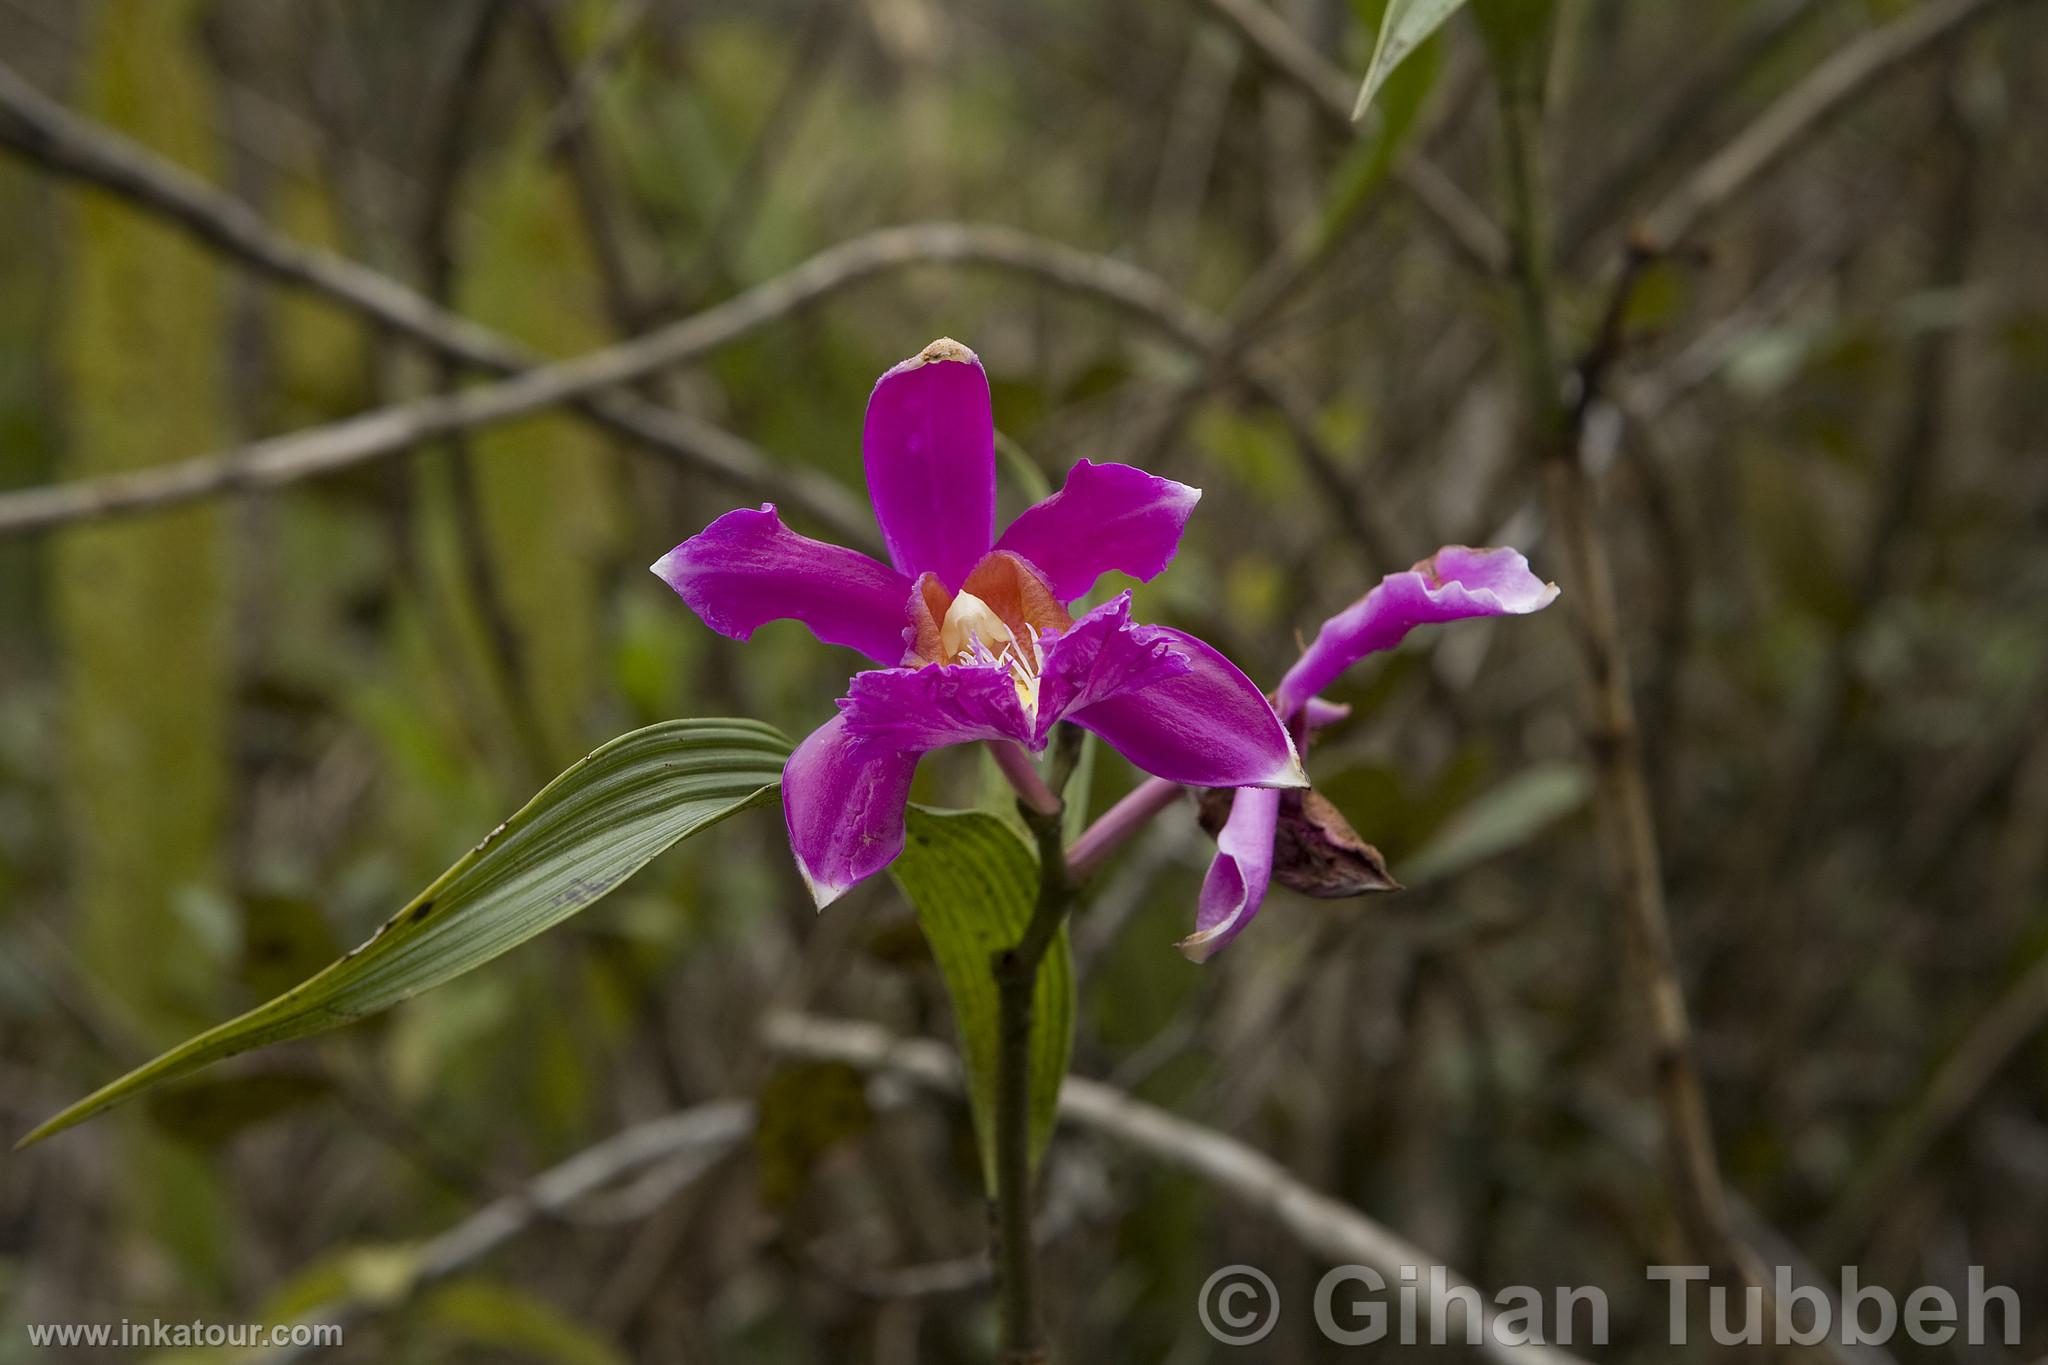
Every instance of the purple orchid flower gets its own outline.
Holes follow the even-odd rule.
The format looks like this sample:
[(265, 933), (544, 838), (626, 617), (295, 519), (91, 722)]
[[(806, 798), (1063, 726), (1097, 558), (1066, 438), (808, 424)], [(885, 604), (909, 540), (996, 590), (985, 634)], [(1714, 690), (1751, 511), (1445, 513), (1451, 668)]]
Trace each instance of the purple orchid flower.
[(770, 619), (800, 620), (825, 642), (855, 648), (882, 667), (854, 674), (838, 713), (799, 745), (784, 768), (783, 805), (796, 862), (819, 908), (891, 863), (905, 847), (904, 812), (920, 755), (948, 745), (985, 739), (1041, 751), (1062, 719), (1091, 731), (1137, 766), (1159, 777), (1194, 785), (1299, 787), (1307, 784), (1290, 735), (1258, 687), (1209, 644), (1173, 628), (1131, 622), (1129, 592), (1076, 618), (1067, 609), (1111, 569), (1148, 581), (1170, 562), (1200, 491), (1123, 464), (1077, 463), (1060, 491), (1022, 513), (998, 538), (993, 534), (996, 486), (990, 392), (978, 357), (945, 337), (881, 376), (868, 402), (863, 441), (865, 477), (892, 568), (855, 551), (800, 537), (783, 526), (772, 505), (729, 512), (651, 566), (712, 629), (741, 641)]
[[(1476, 617), (1529, 614), (1547, 606), (1558, 596), (1559, 588), (1535, 577), (1523, 555), (1512, 549), (1447, 546), (1407, 571), (1389, 575), (1363, 597), (1327, 621), (1281, 683), (1275, 698), (1278, 711), (1305, 749), (1308, 732), (1342, 718), (1349, 709), (1323, 700), (1317, 695), (1347, 669), (1368, 654), (1395, 648), (1414, 627)], [(1218, 840), (1218, 851), (1202, 888), (1195, 931), (1177, 945), (1190, 960), (1205, 961), (1232, 941), (1257, 914), (1271, 882), (1281, 797), (1278, 791), (1238, 790)]]

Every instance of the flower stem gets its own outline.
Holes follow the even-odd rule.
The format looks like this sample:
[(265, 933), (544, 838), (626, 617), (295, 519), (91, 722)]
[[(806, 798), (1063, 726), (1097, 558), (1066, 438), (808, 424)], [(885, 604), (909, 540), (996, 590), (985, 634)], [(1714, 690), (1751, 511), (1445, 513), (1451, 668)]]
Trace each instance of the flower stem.
[(1025, 808), (1040, 814), (1059, 812), (1062, 808), (1059, 796), (1039, 774), (1030, 756), (1017, 744), (1012, 741), (991, 739), (986, 745), (998, 768), (1016, 792)]
[(1031, 1049), (1038, 971), (1074, 901), (1063, 845), (1062, 806), (1058, 794), (1072, 768), (1071, 756), (1056, 750), (1049, 810), (1024, 797), (1018, 806), (1035, 839), (1040, 861), (1039, 888), (1031, 918), (1017, 944), (993, 956), (992, 968), (998, 988), (998, 1049), (995, 1105), (996, 1189), (992, 1220), (992, 1251), (998, 1275), (1001, 1350), (1004, 1365), (1038, 1365), (1048, 1359), (1037, 1311), (1030, 1121)]
[(1076, 880), (1088, 877), (1107, 855), (1177, 800), (1183, 789), (1180, 784), (1160, 778), (1149, 778), (1121, 799), (1084, 831), (1067, 849), (1068, 876)]

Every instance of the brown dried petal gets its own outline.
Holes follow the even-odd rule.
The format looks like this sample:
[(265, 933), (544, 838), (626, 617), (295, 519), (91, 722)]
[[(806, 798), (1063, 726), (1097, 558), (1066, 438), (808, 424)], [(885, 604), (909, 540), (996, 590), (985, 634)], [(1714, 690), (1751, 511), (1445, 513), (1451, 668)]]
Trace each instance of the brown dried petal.
[[(1362, 839), (1332, 802), (1316, 791), (1285, 791), (1281, 800), (1275, 839), (1273, 879), (1296, 892), (1319, 898), (1344, 898), (1401, 889), (1378, 850)], [(1229, 814), (1233, 793), (1230, 789), (1209, 789), (1200, 794), (1199, 821), (1212, 837), (1220, 832)]]

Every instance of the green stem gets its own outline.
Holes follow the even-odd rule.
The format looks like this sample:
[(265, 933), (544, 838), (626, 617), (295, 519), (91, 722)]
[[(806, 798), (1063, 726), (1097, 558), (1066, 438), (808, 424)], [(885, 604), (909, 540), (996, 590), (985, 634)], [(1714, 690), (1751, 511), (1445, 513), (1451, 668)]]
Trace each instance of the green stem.
[(1511, 258), (1510, 276), (1517, 313), (1517, 347), (1537, 450), (1547, 458), (1559, 455), (1566, 440), (1569, 414), (1560, 385), (1562, 377), (1552, 325), (1550, 248), (1541, 190), (1541, 137), (1537, 93), (1526, 79), (1510, 76), (1502, 80), (1499, 98), (1502, 127), (1502, 156)]
[(996, 1191), (992, 1233), (999, 1286), (1000, 1338), (1004, 1365), (1037, 1365), (1048, 1358), (1039, 1323), (1036, 1296), (1036, 1249), (1032, 1230), (1033, 1194), (1030, 1142), (1031, 1047), (1038, 971), (1074, 902), (1064, 851), (1060, 793), (1073, 766), (1074, 745), (1067, 743), (1063, 725), (1061, 747), (1056, 750), (1049, 787), (1055, 798), (1050, 811), (1020, 799), (1019, 808), (1037, 843), (1040, 869), (1038, 894), (1031, 919), (1018, 943), (993, 957), (992, 968), (998, 987), (998, 1057), (995, 1105)]

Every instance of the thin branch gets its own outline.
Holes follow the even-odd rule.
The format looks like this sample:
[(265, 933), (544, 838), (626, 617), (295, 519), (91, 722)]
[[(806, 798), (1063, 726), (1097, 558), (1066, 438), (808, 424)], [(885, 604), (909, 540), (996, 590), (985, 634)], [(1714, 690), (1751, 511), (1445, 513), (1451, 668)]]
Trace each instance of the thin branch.
[[(586, 238), (602, 284), (607, 310), (624, 331), (640, 330), (640, 293), (636, 288), (614, 207), (615, 201), (603, 169), (600, 149), (585, 119), (578, 117), (552, 125), (542, 146), (564, 166), (581, 209)], [(534, 56), (566, 107), (582, 107), (581, 75), (572, 63), (548, 0), (526, 0), (525, 8)]]
[[(416, 247), (427, 299), (445, 309), (454, 295), (460, 271), (456, 247), (455, 219), (476, 130), (477, 110), (498, 36), (511, 12), (510, 0), (477, 0), (458, 33), (442, 85), (438, 124), (429, 140), (425, 188), (420, 207)], [(445, 445), (463, 579), (483, 628), (486, 651), (501, 683), (524, 781), (543, 781), (554, 769), (525, 664), (524, 644), (498, 575), (477, 488), (474, 453), (463, 432), (450, 433)], [(442, 352), (434, 356), (434, 391), (444, 394), (460, 389), (466, 368), (459, 359)]]
[[(880, 229), (824, 250), (793, 270), (640, 338), (451, 394), (423, 398), (230, 450), (136, 472), (0, 495), (0, 535), (40, 530), (81, 520), (158, 510), (202, 497), (281, 487), (301, 480), (336, 473), (454, 431), (487, 427), (560, 405), (592, 404), (619, 412), (629, 400), (608, 391), (697, 358), (875, 275), (919, 265), (984, 265), (1029, 275), (1057, 288), (1112, 304), (1149, 323), (1190, 350), (1212, 346), (1220, 325), (1147, 271), (1006, 227), (941, 222)], [(708, 469), (789, 495), (799, 484), (740, 438), (704, 422), (634, 400), (635, 417), (690, 445)], [(844, 489), (826, 479), (797, 501), (857, 541), (872, 539)], [(836, 499), (847, 507), (827, 518), (823, 509)]]
[[(1551, 520), (1564, 557), (1564, 581), (1582, 656), (1586, 740), (1594, 762), (1600, 835), (1623, 946), (1624, 976), (1646, 1029), (1660, 1116), (1665, 1181), (1685, 1242), (1722, 1277), (1760, 1289), (1771, 1321), (1770, 1295), (1753, 1257), (1733, 1233), (1687, 1006), (1673, 951), (1657, 836), (1619, 618), (1615, 581), (1600, 521), (1599, 495), (1582, 459), (1585, 417), (1596, 395), (1584, 385), (1575, 402), (1567, 405), (1555, 331), (1538, 94), (1524, 79), (1503, 79), (1500, 90), (1501, 156), (1513, 257), (1511, 274), (1530, 440), (1541, 462)], [(1620, 305), (1611, 306), (1609, 348), (1618, 345)], [(1630, 280), (1648, 251), (1640, 244), (1631, 248)], [(1588, 365), (1580, 377), (1597, 382), (1606, 366)]]
[[(541, 359), (495, 332), (455, 315), (382, 273), (292, 240), (274, 230), (254, 210), (169, 161), (62, 108), (4, 65), (0, 65), (0, 144), (53, 172), (94, 185), (178, 225), (199, 241), (274, 279), (323, 295), (440, 354), (494, 374), (518, 374)], [(579, 409), (605, 425), (704, 472), (800, 508), (842, 535), (866, 542), (873, 537), (866, 511), (844, 487), (815, 472), (783, 469), (751, 444), (711, 424), (620, 392), (580, 398)], [(185, 468), (160, 483), (148, 481), (132, 492), (109, 488), (113, 504), (103, 509), (83, 489), (41, 490), (29, 501), (0, 500), (0, 533), (36, 528), (224, 491), (216, 472)]]
[(1716, 108), (1777, 49), (1799, 31), (1822, 9), (1817, 0), (1773, 0), (1720, 50), (1701, 60), (1688, 60), (1684, 86), (1664, 104), (1661, 112), (1644, 121), (1623, 151), (1561, 215), (1556, 238), (1560, 260), (1572, 261), (1595, 235), (1601, 232), (1634, 196), (1639, 187), (1702, 134)]
[[(1399, 1282), (1402, 1267), (1437, 1266), (1439, 1257), (1402, 1239), (1352, 1207), (1304, 1184), (1271, 1158), (1241, 1142), (1132, 1097), (1104, 1083), (1069, 1076), (1060, 1094), (1059, 1111), (1062, 1120), (1208, 1183), (1277, 1223), (1307, 1251), (1332, 1263), (1370, 1265), (1391, 1283)], [(770, 1047), (791, 1057), (842, 1062), (862, 1070), (893, 1074), (934, 1092), (956, 1096), (962, 1091), (956, 1060), (946, 1048), (934, 1042), (899, 1039), (872, 1024), (778, 1013), (764, 1020), (763, 1037)], [(1479, 1353), (1487, 1359), (1515, 1365), (1573, 1365), (1579, 1358), (1550, 1345), (1508, 1346), (1500, 1342), (1493, 1314), (1482, 1308)], [(1449, 1286), (1463, 1285), (1463, 1278), (1447, 1270)], [(1436, 1295), (1423, 1295), (1420, 1307), (1428, 1312)]]
[[(1889, 422), (1890, 449), (1857, 566), (1849, 578), (1846, 616), (1818, 675), (1814, 710), (1802, 719), (1788, 748), (1789, 763), (1775, 781), (1773, 797), (1763, 803), (1762, 852), (1750, 865), (1753, 879), (1782, 880), (1796, 859), (1812, 850), (1817, 786), (1852, 722), (1850, 701), (1856, 680), (1856, 647), (1885, 600), (1903, 559), (1898, 547), (1928, 510), (1928, 493), (1948, 459), (1955, 399), (1962, 386), (1963, 338), (1955, 330), (1927, 329), (1915, 339), (1907, 355), (1905, 405)], [(1953, 74), (1940, 100), (1937, 130), (1941, 172), (1927, 201), (1929, 253), (1927, 288), (1962, 295), (1968, 288), (1979, 222), (1979, 184), (1985, 152), (1963, 108)]]
[[(1319, 53), (1281, 15), (1258, 0), (1202, 0), (1273, 68), (1305, 92), (1322, 120), (1348, 139), (1367, 135), (1367, 129), (1351, 119), (1357, 83)], [(1423, 156), (1411, 150), (1397, 159), (1391, 176), (1437, 225), (1443, 241), (1463, 263), (1484, 276), (1498, 275), (1507, 262), (1507, 245), (1501, 233), (1478, 205)]]
[(1667, 249), (1683, 240), (1705, 220), (1753, 184), (1797, 146), (1877, 85), (1882, 77), (1922, 52), (1960, 35), (1971, 22), (1988, 16), (2003, 0), (1932, 0), (1839, 48), (1706, 161), (1646, 215), (1643, 231), (1649, 242)]
[(1941, 1065), (1915, 1102), (1886, 1129), (1870, 1155), (1851, 1178), (1815, 1240), (1817, 1262), (1828, 1266), (1855, 1258), (1880, 1217), (1893, 1205), (1901, 1188), (1923, 1159), (1969, 1110), (2021, 1047), (2048, 1026), (2048, 954), (2043, 954), (1980, 1018)]
[[(499, 1198), (416, 1248), (401, 1299), (462, 1271), (539, 1221), (571, 1213), (576, 1203), (620, 1179), (672, 1161), (684, 1163), (686, 1174), (671, 1175), (664, 1186), (671, 1194), (702, 1173), (753, 1131), (754, 1106), (743, 1100), (725, 1098), (629, 1127), (543, 1172), (518, 1193)], [(298, 1318), (300, 1324), (348, 1327), (394, 1305), (381, 1295), (377, 1300), (345, 1299), (316, 1306)], [(251, 1358), (258, 1365), (285, 1365), (311, 1354), (313, 1346), (281, 1347)]]

